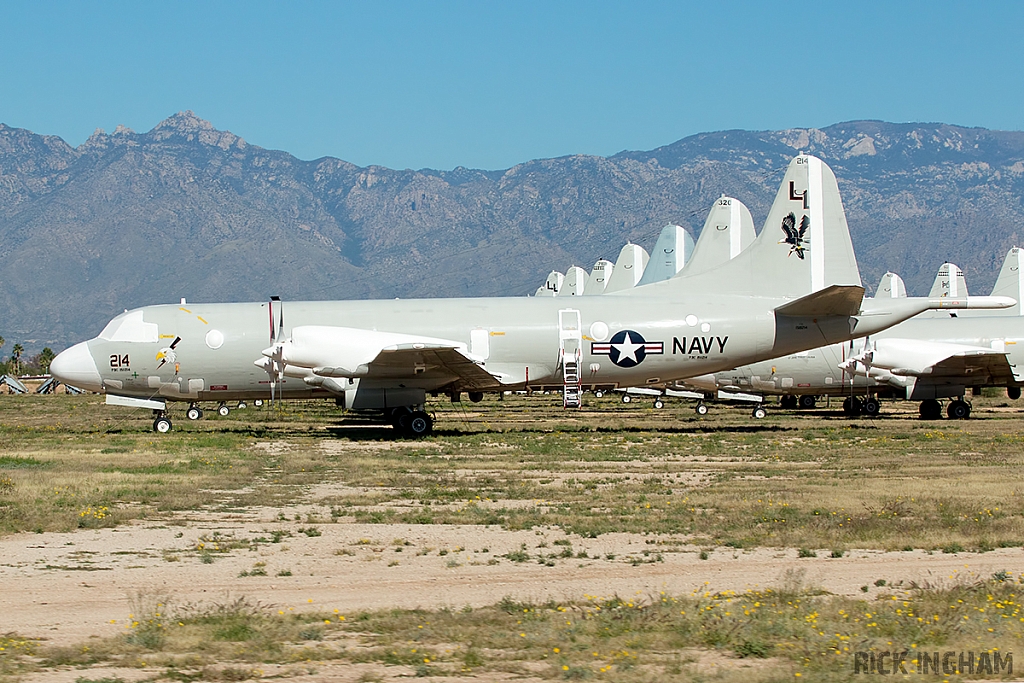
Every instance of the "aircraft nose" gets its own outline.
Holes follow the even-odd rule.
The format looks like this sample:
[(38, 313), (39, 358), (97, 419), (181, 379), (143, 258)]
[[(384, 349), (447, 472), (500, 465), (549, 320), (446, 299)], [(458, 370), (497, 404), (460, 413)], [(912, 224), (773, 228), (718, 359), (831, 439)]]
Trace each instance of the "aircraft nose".
[(102, 390), (102, 381), (95, 362), (86, 342), (81, 342), (59, 353), (52, 361), (50, 367), (51, 374), (60, 381), (79, 388), (98, 392)]

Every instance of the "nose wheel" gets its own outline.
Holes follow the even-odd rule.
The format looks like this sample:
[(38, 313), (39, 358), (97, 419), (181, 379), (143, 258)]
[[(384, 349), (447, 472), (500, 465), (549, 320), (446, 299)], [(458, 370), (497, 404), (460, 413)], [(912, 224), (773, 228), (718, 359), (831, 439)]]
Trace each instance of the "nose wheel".
[(158, 433), (163, 434), (170, 432), (173, 427), (171, 420), (162, 412), (156, 415), (153, 425), (153, 430)]

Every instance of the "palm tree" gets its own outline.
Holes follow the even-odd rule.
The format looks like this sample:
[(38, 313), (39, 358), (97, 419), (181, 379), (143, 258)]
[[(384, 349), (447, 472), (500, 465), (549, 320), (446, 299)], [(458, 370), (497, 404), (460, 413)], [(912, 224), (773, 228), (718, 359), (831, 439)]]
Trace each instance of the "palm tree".
[(45, 347), (39, 354), (37, 360), (40, 369), (43, 374), (48, 374), (50, 365), (55, 356), (54, 353), (50, 347)]
[(19, 373), (21, 356), (24, 350), (21, 344), (15, 344), (12, 348), (12, 371), (15, 376)]

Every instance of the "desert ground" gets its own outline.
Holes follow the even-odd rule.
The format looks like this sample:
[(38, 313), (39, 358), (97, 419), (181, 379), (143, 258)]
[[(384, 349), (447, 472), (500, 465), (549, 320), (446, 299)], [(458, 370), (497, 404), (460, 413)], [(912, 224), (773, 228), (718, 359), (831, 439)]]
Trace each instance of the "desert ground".
[[(391, 429), (319, 401), (252, 408), (190, 422), (177, 410), (172, 434), (154, 435), (146, 412), (106, 407), (97, 396), (0, 396), (0, 678), (30, 681), (237, 680), (269, 678), (370, 681), (430, 675), (448, 680), (854, 680), (853, 653), (911, 651), (1011, 653), (1024, 631), (1016, 595), (1024, 578), (1024, 405), (992, 391), (975, 399), (972, 420), (921, 421), (914, 404), (887, 403), (881, 418), (844, 418), (836, 401), (805, 412), (771, 408), (767, 419), (755, 422), (746, 407), (714, 406), (706, 417), (695, 416), (692, 403), (671, 401), (664, 409), (588, 395), (584, 411), (562, 411), (558, 395), (508, 396), (475, 404), (435, 400), (436, 434), (419, 442), (396, 438)], [(1012, 679), (1005, 667), (990, 674), (980, 666), (938, 680)]]

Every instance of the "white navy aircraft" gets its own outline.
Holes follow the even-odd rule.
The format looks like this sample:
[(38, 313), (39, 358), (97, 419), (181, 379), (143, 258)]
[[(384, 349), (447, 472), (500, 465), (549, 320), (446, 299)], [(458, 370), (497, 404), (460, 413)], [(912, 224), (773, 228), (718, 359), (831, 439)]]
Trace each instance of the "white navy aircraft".
[[(368, 301), (328, 301), (154, 305), (128, 311), (112, 319), (97, 337), (64, 350), (51, 364), (51, 372), (63, 382), (105, 393), (109, 404), (153, 409), (155, 431), (171, 430), (166, 401), (194, 402), (272, 398), (334, 398), (346, 408), (382, 411), (405, 434), (422, 437), (432, 430), (432, 419), (423, 409), (427, 392), (477, 393), (529, 387), (532, 383), (563, 384), (566, 405), (578, 404), (580, 382), (628, 386), (654, 385), (722, 370), (875, 333), (930, 308), (960, 308), (974, 305), (967, 299), (904, 298), (866, 301), (835, 176), (825, 162), (802, 154), (791, 161), (765, 227), (749, 248), (715, 270), (596, 296), (478, 298)], [(982, 305), (1013, 305), (1015, 299), (983, 300)]]
[[(925, 419), (941, 418), (940, 398), (952, 399), (945, 410), (950, 418), (969, 418), (971, 405), (964, 399), (968, 390), (991, 386), (1005, 386), (1009, 397), (1019, 399), (1024, 381), (1024, 317), (1019, 303), (1005, 309), (929, 312), (867, 338), (801, 352), (775, 359), (686, 380), (686, 385), (709, 392), (741, 392), (783, 395), (783, 407), (813, 407), (818, 396), (845, 396), (843, 407), (847, 413), (877, 414), (881, 410), (880, 395), (920, 402), (920, 414)], [(991, 295), (1017, 299), (1024, 295), (1024, 277), (1021, 272), (1021, 249), (1013, 246), (1007, 254)], [(967, 286), (962, 272), (955, 264), (945, 263), (939, 269), (929, 297), (951, 299), (967, 296)], [(903, 280), (893, 273), (885, 273), (875, 296), (880, 299), (907, 297)]]

